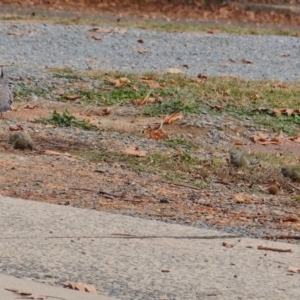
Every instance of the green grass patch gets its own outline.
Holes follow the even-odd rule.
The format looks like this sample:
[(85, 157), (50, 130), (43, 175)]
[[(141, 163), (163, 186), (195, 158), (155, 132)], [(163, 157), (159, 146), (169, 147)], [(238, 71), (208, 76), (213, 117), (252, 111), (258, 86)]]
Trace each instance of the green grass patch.
[(54, 110), (49, 118), (42, 118), (38, 120), (40, 122), (46, 124), (51, 124), (60, 127), (77, 127), (81, 128), (85, 130), (95, 130), (98, 128), (95, 126), (89, 125), (87, 121), (85, 120), (80, 120), (76, 118), (76, 117), (72, 115), (66, 110), (61, 114)]
[[(175, 156), (173, 155), (169, 155), (159, 152), (154, 153), (144, 157), (135, 157), (124, 154), (120, 152), (113, 152), (105, 150), (99, 151), (89, 150), (91, 151), (76, 151), (75, 154), (83, 158), (96, 163), (103, 162), (111, 163), (118, 162), (126, 165), (126, 167), (133, 171), (140, 172), (151, 173), (164, 176), (163, 177), (167, 180), (180, 183), (187, 183), (203, 187), (207, 185), (213, 178), (213, 176), (209, 176), (209, 170), (206, 169), (200, 159), (195, 155), (188, 151), (183, 151), (179, 154)], [(199, 174), (199, 176), (195, 176), (195, 174)]]
[[(285, 83), (265, 80), (244, 80), (233, 77), (213, 77), (205, 79), (192, 78), (183, 74), (159, 74), (151, 73), (139, 75), (127, 73), (94, 71), (79, 73), (69, 69), (56, 70), (54, 74), (68, 79), (71, 86), (77, 84), (75, 88), (61, 97), (60, 101), (66, 101), (68, 95), (77, 94), (81, 96), (80, 102), (95, 105), (117, 105), (136, 104), (137, 100), (152, 98), (157, 101), (136, 108), (139, 113), (148, 116), (160, 116), (175, 113), (182, 113), (186, 115), (206, 113), (213, 114), (226, 114), (242, 120), (248, 119), (257, 125), (277, 131), (281, 130), (288, 134), (295, 134), (298, 130), (300, 121), (297, 115), (288, 116), (282, 115), (278, 117), (271, 113), (273, 109), (284, 108), (297, 109), (300, 105), (300, 82)], [(78, 88), (80, 83), (89, 83), (96, 79), (99, 83), (97, 88)], [(266, 107), (267, 111), (259, 110)]]

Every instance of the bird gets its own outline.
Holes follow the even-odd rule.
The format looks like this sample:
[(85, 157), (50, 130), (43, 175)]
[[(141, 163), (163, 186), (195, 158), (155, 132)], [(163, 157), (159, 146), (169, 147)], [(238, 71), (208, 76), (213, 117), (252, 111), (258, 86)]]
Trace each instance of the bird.
[(13, 101), (13, 95), (11, 91), (7, 85), (4, 79), (4, 76), (3, 69), (1, 66), (0, 77), (0, 118), (4, 117), (3, 116), (2, 113), (5, 112), (11, 111), (11, 105)]
[(300, 165), (293, 165), (291, 166), (285, 166), (281, 167), (281, 172), (285, 178), (286, 176), (294, 181), (300, 181)]
[(229, 154), (230, 156), (230, 163), (236, 167), (247, 167), (252, 166), (258, 163), (259, 161), (256, 159), (252, 159), (245, 153), (237, 149), (232, 149)]

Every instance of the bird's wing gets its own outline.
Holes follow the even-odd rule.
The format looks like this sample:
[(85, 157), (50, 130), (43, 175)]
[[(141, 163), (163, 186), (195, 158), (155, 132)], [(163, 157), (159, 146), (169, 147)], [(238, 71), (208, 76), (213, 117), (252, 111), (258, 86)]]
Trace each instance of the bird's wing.
[(0, 84), (0, 112), (12, 111), (11, 110), (11, 104), (13, 100), (13, 96), (12, 93), (7, 86), (1, 86)]

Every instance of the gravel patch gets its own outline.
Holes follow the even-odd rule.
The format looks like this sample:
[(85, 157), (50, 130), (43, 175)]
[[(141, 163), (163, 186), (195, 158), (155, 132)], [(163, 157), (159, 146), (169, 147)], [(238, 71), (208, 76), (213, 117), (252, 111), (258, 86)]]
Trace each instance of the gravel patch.
[[(169, 68), (179, 68), (188, 74), (194, 76), (200, 73), (212, 76), (229, 74), (249, 79), (275, 79), (287, 81), (295, 81), (300, 79), (300, 63), (299, 59), (300, 39), (295, 37), (269, 36), (243, 36), (222, 34), (216, 35), (189, 33), (167, 33), (134, 29), (116, 31), (109, 34), (90, 32), (91, 26), (71, 26), (44, 24), (19, 24), (0, 23), (1, 53), (1, 64), (12, 65), (8, 70), (11, 77), (29, 77), (34, 74), (43, 77), (42, 72), (46, 67), (62, 67), (66, 66), (79, 70), (95, 69), (114, 70), (132, 72), (141, 72), (164, 71)], [(90, 37), (91, 34), (101, 38), (100, 42)], [(144, 42), (143, 44), (137, 43), (141, 38)], [(142, 55), (138, 52), (146, 50)], [(183, 65), (189, 65), (187, 70)]]

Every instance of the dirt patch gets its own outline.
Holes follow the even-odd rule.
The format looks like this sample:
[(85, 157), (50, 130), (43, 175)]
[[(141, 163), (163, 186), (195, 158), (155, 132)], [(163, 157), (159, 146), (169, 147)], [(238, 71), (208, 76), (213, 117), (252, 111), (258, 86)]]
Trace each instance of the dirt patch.
[(159, 18), (177, 20), (210, 20), (248, 23), (247, 22), (266, 24), (288, 25), (297, 26), (300, 24), (300, 16), (294, 13), (278, 12), (270, 10), (268, 11), (255, 11), (242, 9), (234, 5), (216, 5), (211, 1), (212, 4), (207, 6), (204, 1), (197, 1), (192, 4), (187, 4), (189, 1), (125, 1), (117, 0), (113, 2), (109, 1), (61, 1), (53, 0), (45, 1), (41, 0), (31, 1), (22, 1), (12, 0), (8, 1), (2, 0), (0, 3), (4, 4), (8, 4), (14, 8), (25, 10), (27, 9), (32, 10), (42, 9), (50, 11), (60, 10), (61, 11), (83, 12), (89, 14), (107, 14), (113, 16), (118, 22), (122, 22), (122, 19), (128, 17), (151, 18), (155, 19)]
[[(79, 117), (83, 117), (80, 105), (76, 106), (65, 103), (50, 103), (46, 101), (34, 109), (23, 109), (27, 106), (35, 103), (16, 104), (17, 111), (6, 114), (1, 126), (0, 146), (1, 158), (0, 187), (3, 195), (83, 208), (136, 215), (184, 224), (199, 226), (209, 226), (226, 229), (245, 231), (246, 235), (263, 236), (291, 233), (295, 230), (300, 230), (298, 219), (300, 208), (297, 201), (291, 197), (292, 187), (285, 186), (283, 191), (277, 196), (271, 195), (267, 192), (268, 182), (259, 186), (261, 190), (253, 194), (246, 180), (247, 174), (226, 165), (225, 160), (215, 180), (205, 188), (167, 181), (161, 174), (134, 171), (126, 164), (116, 161), (108, 155), (96, 164), (77, 155), (78, 151), (96, 150), (100, 152), (109, 145), (110, 152), (122, 151), (131, 144), (126, 143), (127, 136), (135, 133), (137, 141), (145, 138), (141, 133), (140, 127), (160, 118), (146, 118), (141, 116), (136, 119), (128, 115), (128, 109), (116, 109), (111, 116), (99, 117), (101, 131), (111, 128), (113, 132), (122, 129), (117, 139), (112, 139), (109, 133), (102, 138), (89, 140), (89, 132), (84, 133), (85, 140), (81, 140), (82, 129), (55, 128), (46, 124), (31, 122), (32, 120), (51, 115), (52, 110), (62, 111), (66, 108)], [(34, 151), (24, 151), (14, 150), (6, 141), (9, 134), (8, 127), (13, 122), (28, 129), (35, 143)], [(175, 122), (170, 128), (170, 134), (175, 136), (184, 134), (205, 136), (203, 129), (187, 127)], [(284, 147), (271, 145), (263, 148), (281, 152)], [(229, 180), (236, 174), (242, 178), (240, 182)], [(201, 178), (204, 173), (196, 173), (192, 175)]]

